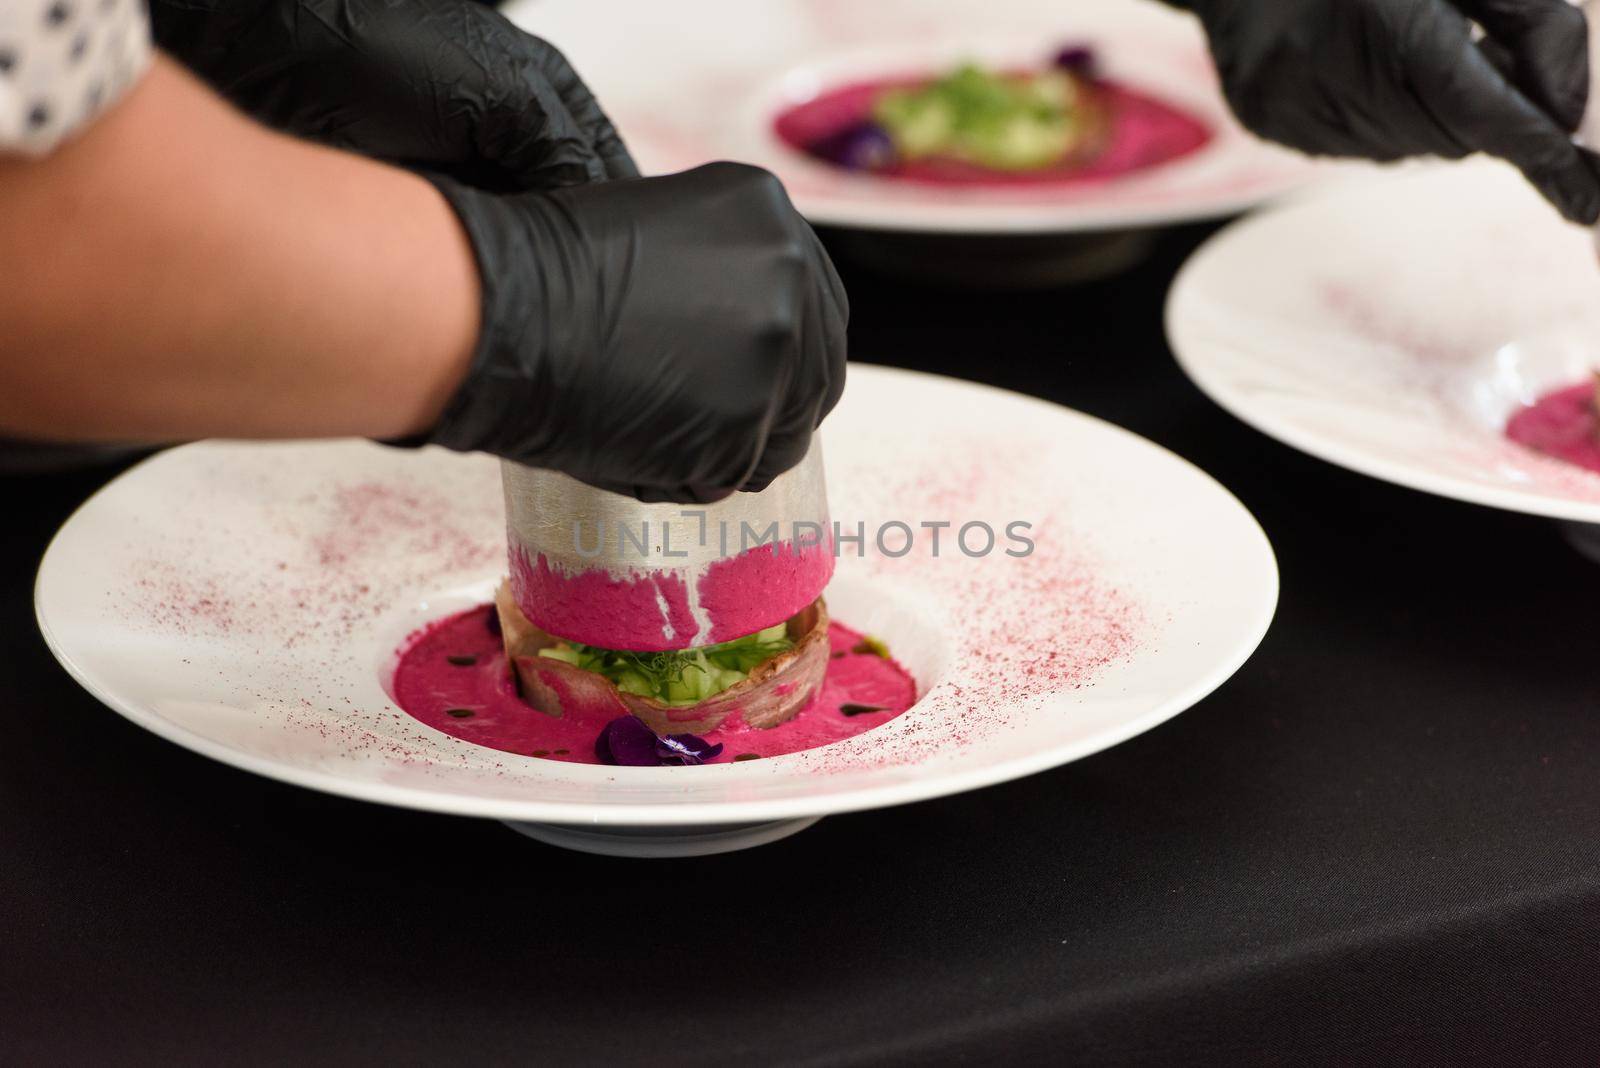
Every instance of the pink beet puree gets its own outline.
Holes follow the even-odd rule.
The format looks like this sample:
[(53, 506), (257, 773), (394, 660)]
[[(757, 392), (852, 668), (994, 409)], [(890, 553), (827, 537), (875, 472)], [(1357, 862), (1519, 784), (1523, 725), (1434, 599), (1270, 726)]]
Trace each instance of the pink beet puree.
[[(1113, 83), (1098, 82), (1102, 103), (1108, 112), (1109, 142), (1093, 159), (1025, 172), (1002, 172), (958, 161), (931, 159), (905, 163), (871, 174), (927, 184), (971, 186), (1062, 186), (1108, 179), (1183, 157), (1209, 142), (1213, 133), (1203, 122), (1157, 99)], [(809, 153), (809, 146), (870, 117), (874, 100), (885, 90), (925, 84), (925, 79), (902, 78), (855, 83), (828, 92), (779, 114), (774, 124), (775, 133), (792, 147)]]
[(701, 634), (685, 580), (680, 572), (640, 570), (620, 579), (601, 569), (570, 573), (550, 565), (543, 553), (530, 560), (525, 550), (513, 544), (510, 552), (511, 592), (525, 615), (544, 630), (567, 639), (608, 648), (658, 652), (736, 639), (787, 619), (813, 601), (827, 585), (836, 562), (827, 539), (814, 544), (786, 541), (760, 546), (710, 564), (696, 582), (695, 597), (710, 625), (709, 634)]
[[(468, 742), (511, 753), (596, 765), (594, 742), (612, 712), (555, 718), (534, 710), (519, 698), (499, 638), (488, 626), (493, 606), (482, 606), (440, 620), (413, 636), (401, 650), (393, 681), (394, 699), (404, 711), (427, 725)], [(794, 719), (765, 731), (730, 722), (705, 737), (725, 745), (715, 763), (798, 752), (861, 734), (903, 713), (916, 699), (915, 683), (900, 664), (867, 651), (855, 652), (863, 635), (834, 621), (829, 633), (831, 655), (824, 684), (812, 702)], [(878, 711), (857, 711), (877, 705)]]
[(510, 552), (510, 571), (513, 596), (527, 618), (552, 634), (583, 643), (639, 651), (659, 651), (690, 646), (699, 629), (688, 602), (688, 590), (683, 578), (670, 572), (636, 572), (625, 578), (616, 578), (602, 568), (571, 574), (550, 565), (543, 553), (531, 562), (526, 551), (513, 543)]
[(696, 585), (700, 604), (711, 620), (710, 643), (730, 641), (785, 620), (810, 604), (827, 587), (836, 563), (829, 541), (797, 548), (787, 541), (760, 547), (712, 563)]
[(1595, 387), (1593, 383), (1583, 383), (1550, 392), (1539, 398), (1533, 405), (1519, 410), (1507, 421), (1506, 436), (1515, 442), (1596, 472), (1600, 472), (1600, 422), (1595, 409)]

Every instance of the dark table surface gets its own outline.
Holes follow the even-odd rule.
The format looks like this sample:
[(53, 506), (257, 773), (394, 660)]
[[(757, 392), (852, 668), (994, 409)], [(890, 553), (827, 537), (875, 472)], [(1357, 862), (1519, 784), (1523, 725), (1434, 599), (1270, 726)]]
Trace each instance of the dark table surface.
[(1096, 757), (1004, 786), (891, 810), (832, 817), (788, 841), (739, 854), (662, 863), (566, 853), (519, 838), (496, 823), (407, 812), (314, 794), (217, 765), (147, 734), (96, 704), (53, 663), (32, 623), (32, 572), (52, 530), (110, 472), (0, 479), (7, 518), (0, 532), (0, 691), (9, 728), (0, 744), (0, 1059), (25, 1063), (152, 1062), (915, 1063), (1562, 1064), (1600, 1059), (1600, 644), (1596, 626), (1600, 571), (1568, 550), (1550, 523), (1423, 496), (1346, 473), (1268, 440), (1213, 407), (1181, 376), (1163, 342), (1160, 306), (1173, 271), (1206, 230), (1168, 233), (1149, 262), (1117, 278), (1045, 293), (960, 296), (850, 270), (855, 356), (973, 378), (1063, 402), (1126, 426), (1194, 460), (1239, 495), (1272, 537), (1282, 567), (1282, 607), (1259, 653), (1212, 697), (1156, 730)]

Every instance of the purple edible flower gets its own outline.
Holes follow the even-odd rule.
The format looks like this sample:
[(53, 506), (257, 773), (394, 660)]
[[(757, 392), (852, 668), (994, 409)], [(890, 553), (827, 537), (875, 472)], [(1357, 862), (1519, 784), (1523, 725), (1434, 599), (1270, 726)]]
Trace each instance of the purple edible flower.
[(623, 766), (658, 766), (661, 762), (657, 754), (658, 738), (650, 728), (632, 715), (626, 715), (610, 721), (596, 738), (595, 751), (602, 763)]
[(694, 734), (677, 734), (659, 737), (644, 723), (631, 714), (610, 721), (596, 738), (595, 753), (604, 764), (622, 766), (697, 765), (714, 758), (723, 751), (722, 743), (712, 744)]
[(891, 136), (881, 126), (867, 120), (844, 128), (811, 143), (809, 149), (812, 154), (848, 169), (862, 171), (879, 171), (893, 166), (898, 158)]
[(1053, 65), (1086, 78), (1094, 78), (1096, 67), (1096, 54), (1092, 48), (1084, 45), (1074, 45), (1060, 48), (1053, 61)]
[(712, 744), (694, 734), (674, 734), (660, 738), (656, 746), (656, 753), (662, 764), (697, 765), (714, 758), (722, 752), (724, 747), (721, 743)]

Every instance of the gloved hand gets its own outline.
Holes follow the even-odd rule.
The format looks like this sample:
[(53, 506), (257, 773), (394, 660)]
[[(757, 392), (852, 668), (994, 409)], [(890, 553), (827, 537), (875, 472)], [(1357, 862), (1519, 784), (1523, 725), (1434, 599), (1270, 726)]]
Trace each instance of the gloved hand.
[(848, 302), (827, 255), (774, 176), (754, 167), (720, 162), (672, 176), (614, 181), (541, 193), (496, 196), (441, 178), (435, 181), (459, 216), (475, 250), (483, 287), (481, 337), (467, 379), (429, 439), (453, 449), (487, 451), (525, 464), (560, 470), (588, 483), (650, 501), (709, 502), (739, 489), (759, 489), (803, 458), (814, 429), (838, 399), (844, 385)]
[(152, 27), (158, 44), (250, 114), (269, 125), (297, 135), (400, 164), (442, 172), (478, 187), (503, 191), (558, 187), (639, 173), (613, 126), (562, 54), (546, 42), (521, 31), (493, 10), (470, 0), (151, 0)]
[[(1569, 136), (1581, 119), (1589, 89), (1587, 30), (1584, 15), (1563, 0), (1172, 0), (1201, 16), (1229, 103), (1245, 126), (1259, 135), (1309, 153), (1387, 160), (1426, 153), (1455, 159), (1479, 151), (1511, 161), (1568, 219), (1593, 224), (1600, 212), (1600, 159), (1573, 145)], [(1478, 21), (1488, 35), (1481, 46), (1472, 41), (1469, 18)]]

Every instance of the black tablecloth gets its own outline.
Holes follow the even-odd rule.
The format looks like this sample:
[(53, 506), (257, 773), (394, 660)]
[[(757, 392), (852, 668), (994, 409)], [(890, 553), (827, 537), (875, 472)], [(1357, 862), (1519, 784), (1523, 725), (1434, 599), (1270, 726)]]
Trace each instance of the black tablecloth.
[(106, 473), (3, 479), (0, 687), (8, 729), (0, 743), (0, 1050), (28, 1063), (186, 1062), (881, 1063), (1593, 1063), (1600, 1057), (1600, 833), (1600, 569), (1570, 552), (1549, 523), (1435, 499), (1348, 474), (1265, 439), (1213, 407), (1178, 373), (1159, 325), (1163, 291), (1200, 230), (1166, 236), (1151, 262), (1120, 278), (1044, 294), (957, 296), (850, 271), (855, 356), (975, 378), (1067, 403), (1129, 427), (1191, 458), (1235, 491), (1260, 519), (1279, 552), (1284, 589), (1278, 618), (1259, 653), (1215, 695), (1159, 729), (1091, 759), (1005, 786), (897, 809), (830, 818), (790, 840), (739, 854), (666, 862), (609, 860), (541, 847), (491, 822), (425, 815), (321, 796), (224, 768), (146, 734), (94, 703), (55, 666), (34, 630), (30, 600), (33, 569), (51, 531)]

